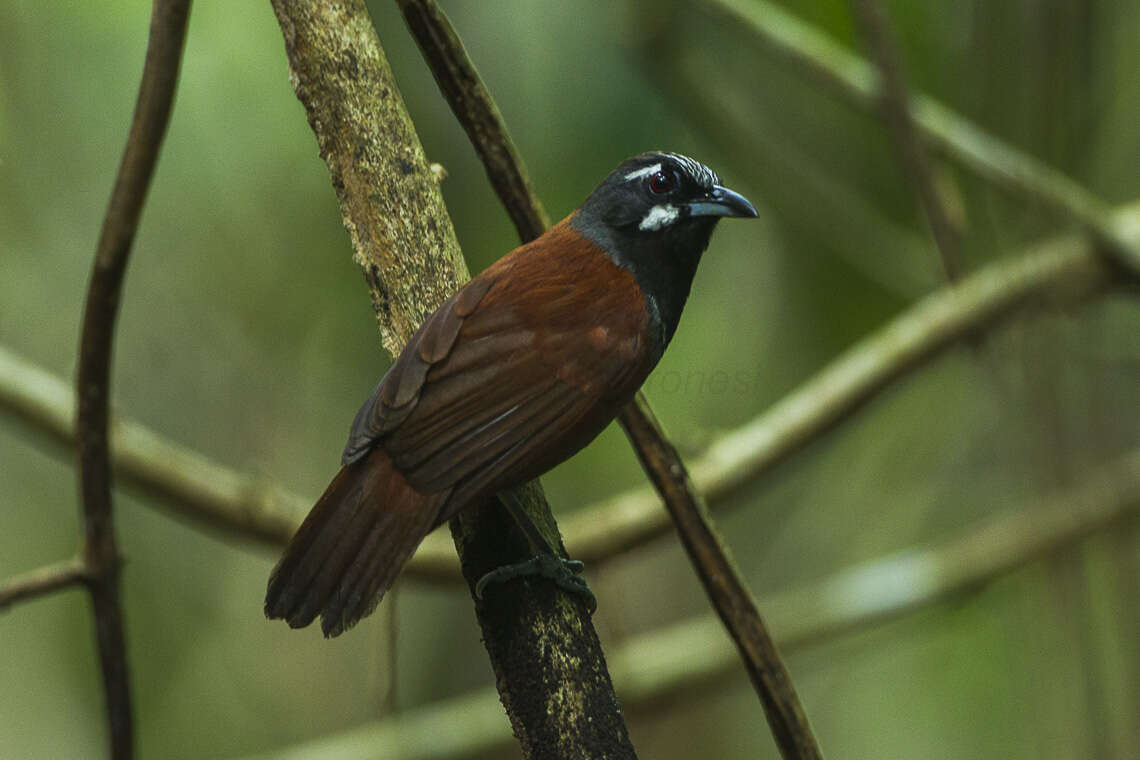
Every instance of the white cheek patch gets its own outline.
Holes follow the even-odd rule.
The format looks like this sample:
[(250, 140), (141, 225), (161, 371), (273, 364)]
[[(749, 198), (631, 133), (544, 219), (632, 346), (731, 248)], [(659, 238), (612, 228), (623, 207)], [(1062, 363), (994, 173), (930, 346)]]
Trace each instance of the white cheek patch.
[(625, 175), (625, 181), (633, 181), (656, 173), (661, 171), (661, 164), (658, 163), (651, 166), (636, 170)]
[(665, 226), (673, 223), (677, 218), (679, 214), (678, 208), (670, 204), (663, 204), (652, 207), (643, 219), (639, 225), (639, 229), (644, 231), (651, 230), (658, 230)]

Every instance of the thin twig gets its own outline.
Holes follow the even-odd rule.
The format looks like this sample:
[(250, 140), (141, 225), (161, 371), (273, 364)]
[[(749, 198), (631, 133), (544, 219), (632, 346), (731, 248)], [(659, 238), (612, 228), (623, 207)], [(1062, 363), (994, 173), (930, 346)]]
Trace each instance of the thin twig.
[[(1077, 487), (1047, 499), (1037, 499), (983, 521), (965, 534), (924, 548), (907, 550), (850, 567), (826, 578), (759, 599), (771, 621), (778, 646), (787, 653), (793, 653), (889, 622), (980, 590), (1004, 576), (1052, 554), (1069, 549), (1088, 537), (1134, 521), (1140, 514), (1140, 451), (1135, 451), (1097, 471)], [(511, 735), (500, 719), (492, 688), (433, 703), (338, 734), (273, 752), (272, 757), (317, 760), (374, 757), (382, 749), (391, 760), (438, 760), (480, 757), (510, 744)], [(631, 638), (610, 653), (610, 665), (624, 702), (631, 711), (653, 707), (677, 698), (693, 699), (698, 690), (738, 671), (739, 654), (723, 635), (723, 626), (714, 615), (703, 615)], [(439, 744), (408, 740), (421, 735), (418, 730), (434, 726), (440, 733)], [(463, 725), (463, 736), (449, 728)]]
[(502, 115), (470, 60), (462, 43), (446, 15), (434, 0), (397, 0), (406, 22), (448, 103), (480, 158), (496, 193), (511, 218), (522, 241), (527, 242), (541, 235), (549, 225), (549, 219), (531, 183), (527, 170), (506, 128)]
[(666, 504), (685, 549), (722, 623), (734, 641), (764, 708), (770, 728), (784, 759), (822, 757), (790, 676), (760, 614), (753, 597), (711, 521), (706, 505), (696, 492), (685, 469), (675, 465), (680, 459), (647, 406), (640, 404), (625, 408), (618, 419), (633, 444), (644, 468)]
[[(936, 149), (992, 183), (1030, 197), (1085, 229), (1103, 251), (1133, 275), (1140, 274), (1140, 245), (1123, 237), (1112, 223), (1110, 208), (1078, 183), (1048, 165), (1001, 140), (931, 98), (917, 93), (910, 103), (917, 132)], [(880, 102), (876, 79), (868, 64), (816, 29), (767, 0), (700, 0), (697, 6), (724, 15), (748, 29), (753, 39), (855, 106), (870, 111)]]
[(68, 560), (14, 576), (0, 586), (0, 613), (13, 604), (46, 595), (62, 589), (88, 582), (91, 578), (83, 562), (76, 558)]
[(956, 259), (961, 234), (944, 205), (933, 176), (928, 156), (916, 132), (910, 109), (910, 100), (900, 62), (883, 9), (877, 0), (852, 0), (853, 11), (869, 50), (875, 59), (879, 75), (879, 91), (884, 120), (888, 131), (895, 145), (903, 168), (926, 216), (947, 278), (952, 281), (959, 278), (961, 271)]
[(97, 247), (83, 319), (77, 386), (77, 443), (84, 522), (83, 562), (91, 576), (90, 588), (110, 731), (111, 756), (119, 760), (133, 756), (132, 723), (127, 660), (118, 582), (120, 560), (113, 531), (108, 416), (111, 356), (122, 284), (133, 240), (173, 103), (190, 7), (189, 0), (155, 0), (142, 79), (130, 132)]

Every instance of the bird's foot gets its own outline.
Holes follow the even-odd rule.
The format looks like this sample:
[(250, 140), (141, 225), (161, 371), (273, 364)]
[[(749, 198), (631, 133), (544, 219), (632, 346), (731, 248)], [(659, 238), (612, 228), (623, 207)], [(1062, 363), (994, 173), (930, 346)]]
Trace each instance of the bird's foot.
[(492, 583), (502, 583), (516, 578), (534, 576), (546, 578), (565, 591), (586, 598), (591, 615), (597, 609), (597, 599), (584, 579), (579, 575), (585, 566), (581, 561), (565, 559), (553, 554), (542, 552), (526, 561), (497, 568), (483, 575), (475, 585), (476, 598), (482, 599), (485, 588)]

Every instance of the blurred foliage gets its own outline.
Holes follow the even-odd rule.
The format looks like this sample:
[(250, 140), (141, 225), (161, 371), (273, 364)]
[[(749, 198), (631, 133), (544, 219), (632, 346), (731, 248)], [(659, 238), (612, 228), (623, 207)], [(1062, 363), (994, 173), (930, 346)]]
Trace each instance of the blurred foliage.
[[(880, 123), (839, 103), (752, 43), (747, 31), (678, 3), (449, 3), (448, 11), (498, 101), (552, 216), (566, 215), (620, 159), (654, 147), (701, 157), (763, 210), (758, 223), (723, 225), (706, 257), (677, 340), (646, 388), (659, 416), (686, 450), (760, 412), (841, 350), (939, 283), (935, 252)], [(268, 2), (196, 5), (178, 99), (126, 284), (115, 359), (114, 399), (132, 417), (219, 460), (316, 495), (334, 470), (349, 420), (387, 364), (322, 162), (289, 83), (280, 34)], [(890, 390), (853, 420), (735, 498), (721, 525), (758, 594), (900, 548), (960, 532), (983, 515), (1029, 502), (1140, 442), (1140, 308), (1119, 294), (1067, 313), (1037, 314), (954, 351)], [(837, 757), (1136, 757), (1139, 678), (1135, 525), (1003, 578), (968, 598), (809, 650), (789, 663), (825, 751)], [(170, 520), (124, 492), (117, 502), (141, 757), (232, 757), (335, 731), (492, 681), (465, 593), (408, 584), (355, 632), (333, 642), (262, 620), (261, 597), (274, 557)], [(85, 4), (6, 0), (0, 7), (0, 343), (63, 375), (72, 376), (90, 258), (129, 120), (145, 45), (149, 3), (119, 0)], [(1125, 0), (887, 2), (912, 84), (1072, 176), (1112, 203), (1140, 196), (1139, 4)], [(13, 609), (0, 620), (0, 757), (95, 757), (103, 751), (104, 728), (87, 601), (72, 590)], [(472, 270), (481, 270), (516, 243), (475, 159), (390, 3), (373, 3), (375, 21), (429, 155), (449, 170), (444, 192)], [(68, 456), (0, 417), (0, 578), (70, 555), (77, 537), (74, 477)], [(745, 676), (650, 712), (630, 707), (633, 736), (643, 757), (775, 757), (775, 749)], [(704, 611), (702, 595), (673, 540), (662, 540), (593, 574), (600, 629), (610, 642)], [(1056, 216), (942, 163), (936, 169), (967, 223), (962, 255), (971, 269), (1060, 230)], [(563, 513), (642, 480), (635, 460), (615, 429), (545, 479), (552, 503)], [(857, 48), (846, 1), (784, 0), (788, 10)]]

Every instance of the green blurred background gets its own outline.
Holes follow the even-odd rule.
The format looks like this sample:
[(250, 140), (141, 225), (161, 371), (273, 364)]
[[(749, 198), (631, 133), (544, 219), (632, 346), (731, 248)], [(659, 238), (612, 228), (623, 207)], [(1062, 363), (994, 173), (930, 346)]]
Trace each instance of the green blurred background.
[[(660, 418), (690, 456), (717, 431), (743, 424), (941, 281), (937, 255), (880, 122), (843, 104), (754, 43), (746, 29), (683, 4), (448, 2), (445, 6), (501, 107), (551, 216), (565, 216), (621, 158), (661, 147), (702, 158), (762, 210), (758, 223), (722, 225), (704, 262), (677, 339), (646, 390)], [(317, 495), (335, 469), (350, 418), (388, 364), (316, 144), (290, 87), (280, 32), (268, 2), (227, 1), (194, 6), (176, 107), (127, 278), (113, 373), (117, 409), (208, 456), (305, 494)], [(720, 523), (756, 593), (763, 596), (887, 553), (962, 533), (982, 517), (1034, 501), (1140, 444), (1140, 310), (1134, 297), (1113, 294), (1069, 311), (1035, 313), (995, 331), (984, 346), (956, 348), (896, 385), (843, 426), (734, 497)], [(1140, 758), (1139, 534), (1135, 520), (919, 613), (794, 652), (788, 663), (826, 754), (838, 758)], [(353, 633), (333, 641), (263, 620), (260, 603), (274, 554), (176, 521), (127, 490), (116, 501), (140, 757), (238, 757), (335, 732), (493, 683), (466, 592), (409, 582)], [(150, 9), (146, 2), (53, 3), (0, 0), (0, 345), (72, 379), (86, 277), (136, 94)], [(1140, 5), (1129, 0), (906, 2), (887, 2), (911, 83), (1118, 204), (1140, 197)], [(106, 735), (87, 600), (75, 589), (19, 606), (0, 616), (0, 757), (101, 757)], [(445, 196), (471, 269), (480, 271), (517, 241), (392, 4), (373, 2), (374, 19), (430, 159), (446, 166)], [(77, 540), (76, 480), (70, 454), (0, 413), (0, 579), (71, 555)], [(742, 672), (661, 704), (627, 706), (633, 739), (643, 758), (776, 757), (757, 698)], [(672, 536), (591, 572), (606, 646), (707, 611), (706, 601)], [(967, 229), (960, 255), (971, 270), (1065, 229), (1055, 214), (940, 162), (936, 169)], [(644, 480), (620, 431), (614, 430), (543, 480), (559, 515)], [(856, 50), (859, 46), (846, 1), (785, 0), (783, 6)], [(705, 382), (716, 371), (747, 379), (746, 387)]]

